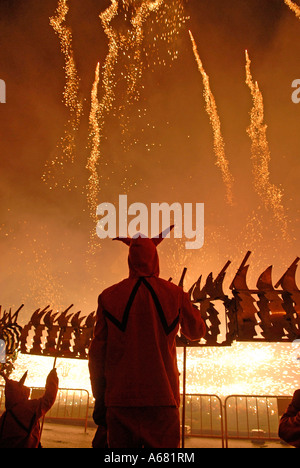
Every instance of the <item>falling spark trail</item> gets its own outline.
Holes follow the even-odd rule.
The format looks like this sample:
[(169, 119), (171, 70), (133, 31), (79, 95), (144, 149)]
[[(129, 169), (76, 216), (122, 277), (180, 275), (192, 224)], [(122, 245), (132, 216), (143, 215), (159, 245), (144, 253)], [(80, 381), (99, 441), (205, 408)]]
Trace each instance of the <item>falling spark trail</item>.
[(300, 6), (299, 6), (292, 1), (290, 0), (284, 0), (285, 4), (293, 11), (298, 19), (300, 19)]
[(56, 9), (57, 16), (50, 18), (50, 23), (54, 30), (59, 36), (61, 46), (61, 50), (65, 58), (65, 63), (66, 85), (63, 93), (66, 106), (70, 109), (71, 112), (75, 112), (76, 119), (74, 123), (77, 124), (82, 113), (82, 103), (78, 100), (79, 84), (79, 79), (76, 68), (72, 46), (72, 34), (70, 28), (62, 24), (66, 21), (66, 19), (69, 9), (67, 4), (68, 0), (59, 0), (57, 11)]
[(129, 41), (133, 43), (135, 50), (133, 65), (129, 74), (130, 79), (128, 83), (128, 89), (127, 94), (132, 98), (136, 91), (136, 87), (138, 80), (142, 77), (143, 63), (141, 57), (142, 50), (141, 47), (144, 37), (143, 23), (144, 23), (151, 12), (155, 12), (160, 8), (163, 3), (163, 0), (158, 0), (150, 2), (147, 0), (138, 8), (135, 15), (131, 18), (131, 23), (134, 28), (135, 33), (133, 36), (133, 40)]
[(209, 78), (205, 71), (197, 49), (195, 41), (191, 31), (189, 32), (193, 47), (193, 50), (198, 67), (203, 79), (204, 91), (204, 96), (206, 104), (206, 110), (209, 116), (213, 130), (214, 140), (214, 149), (217, 159), (216, 165), (219, 167), (222, 173), (222, 177), (226, 188), (226, 195), (228, 204), (232, 205), (233, 203), (232, 185), (234, 180), (229, 168), (229, 163), (226, 157), (225, 150), (225, 145), (221, 131), (221, 125), (215, 100), (210, 87)]
[[(103, 68), (103, 73), (102, 84), (104, 89), (104, 93), (100, 102), (98, 98), (98, 89), (100, 78), (100, 63), (97, 64), (94, 81), (91, 94), (91, 109), (89, 119), (90, 129), (89, 138), (92, 146), (90, 154), (87, 161), (86, 168), (90, 173), (87, 190), (87, 197), (90, 210), (90, 216), (96, 224), (97, 218), (96, 212), (98, 203), (98, 196), (100, 189), (100, 177), (98, 173), (101, 153), (100, 144), (101, 140), (101, 136), (105, 121), (105, 115), (112, 109), (115, 98), (114, 89), (116, 85), (116, 81), (113, 74), (114, 67), (117, 62), (118, 54), (118, 38), (110, 24), (112, 20), (118, 13), (118, 0), (112, 0), (110, 5), (100, 16), (101, 21), (104, 31), (108, 37), (109, 41), (108, 46), (109, 50)], [(93, 255), (96, 251), (96, 230), (93, 228), (90, 238), (89, 247), (89, 253)]]
[[(68, 4), (68, 0), (59, 0), (56, 15), (50, 18), (50, 24), (53, 28), (55, 32), (59, 37), (61, 50), (65, 60), (65, 66), (64, 66), (66, 82), (63, 94), (64, 102), (70, 113), (70, 117), (65, 127), (64, 135), (61, 139), (60, 145), (62, 149), (63, 154), (55, 157), (54, 160), (46, 164), (48, 171), (44, 174), (42, 178), (45, 182), (50, 176), (55, 179), (55, 174), (52, 174), (53, 167), (57, 166), (64, 170), (64, 163), (67, 161), (74, 163), (76, 145), (75, 142), (75, 135), (79, 127), (81, 117), (83, 113), (83, 105), (79, 98), (79, 86), (80, 80), (76, 68), (72, 45), (72, 31), (64, 23), (69, 10)], [(54, 186), (58, 185), (56, 180)], [(70, 181), (66, 185), (70, 185)]]
[(95, 222), (97, 219), (96, 215), (97, 201), (97, 194), (99, 190), (99, 179), (97, 170), (97, 166), (99, 161), (100, 141), (100, 128), (98, 118), (99, 107), (98, 92), (98, 88), (100, 76), (99, 72), (100, 64), (98, 61), (95, 73), (95, 79), (92, 87), (91, 96), (91, 109), (89, 119), (90, 129), (91, 127), (90, 135), (92, 139), (92, 147), (90, 159), (89, 159), (87, 168), (90, 170), (91, 174), (89, 178), (89, 191), (88, 195), (91, 212), (94, 216)]
[[(104, 92), (101, 101), (98, 100), (96, 88), (98, 88), (99, 80), (99, 69), (98, 72), (98, 84), (94, 83), (92, 95), (92, 100), (98, 109), (92, 108), (90, 118), (90, 125), (92, 116), (92, 122), (90, 136), (93, 142), (91, 154), (88, 159), (86, 167), (91, 173), (89, 178), (88, 193), (89, 204), (92, 218), (96, 219), (96, 211), (98, 194), (100, 189), (100, 177), (98, 173), (99, 162), (101, 155), (100, 142), (102, 133), (105, 123), (105, 118), (113, 108), (114, 103), (116, 99), (115, 90), (117, 83), (115, 73), (115, 69), (122, 50), (128, 55), (128, 50), (133, 50), (133, 58), (128, 70), (126, 77), (126, 97), (124, 100), (127, 105), (134, 100), (139, 100), (139, 92), (137, 88), (137, 84), (142, 75), (143, 63), (141, 59), (141, 48), (144, 36), (143, 25), (150, 13), (156, 11), (162, 4), (164, 0), (157, 0), (154, 2), (147, 0), (139, 7), (135, 11), (135, 13), (131, 19), (131, 24), (134, 29), (134, 33), (129, 29), (127, 34), (121, 34), (112, 27), (112, 20), (118, 15), (120, 0), (112, 0), (111, 4), (100, 16), (103, 29), (108, 38), (108, 52), (103, 67), (103, 74), (102, 83)], [(125, 103), (117, 109), (120, 117), (124, 116)], [(127, 9), (132, 6), (130, 1), (122, 0), (123, 7)], [(96, 119), (97, 121), (97, 131), (95, 135)]]
[(246, 50), (246, 83), (250, 89), (253, 101), (253, 107), (250, 114), (251, 118), (251, 123), (247, 131), (252, 143), (251, 149), (253, 165), (254, 187), (267, 209), (271, 209), (275, 218), (279, 225), (284, 238), (287, 240), (289, 239), (288, 232), (287, 219), (282, 202), (283, 194), (282, 190), (270, 183), (270, 172), (269, 167), (271, 156), (266, 134), (267, 126), (264, 122), (264, 108), (263, 97), (257, 82), (254, 82), (251, 73), (251, 61)]

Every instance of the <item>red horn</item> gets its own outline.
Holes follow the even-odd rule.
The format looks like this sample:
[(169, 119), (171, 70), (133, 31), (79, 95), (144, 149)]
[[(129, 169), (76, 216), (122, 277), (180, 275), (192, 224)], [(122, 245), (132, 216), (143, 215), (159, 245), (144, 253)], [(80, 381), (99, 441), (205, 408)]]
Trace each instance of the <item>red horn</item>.
[(24, 385), (25, 381), (27, 377), (28, 371), (26, 371), (22, 377), (19, 382), (20, 385)]
[(176, 225), (172, 225), (166, 229), (158, 235), (158, 236), (151, 239), (156, 246), (158, 246), (163, 240), (171, 231), (174, 227)]
[(122, 242), (126, 244), (128, 246), (130, 246), (131, 240), (131, 238), (123, 238), (117, 237), (112, 240), (117, 240)]

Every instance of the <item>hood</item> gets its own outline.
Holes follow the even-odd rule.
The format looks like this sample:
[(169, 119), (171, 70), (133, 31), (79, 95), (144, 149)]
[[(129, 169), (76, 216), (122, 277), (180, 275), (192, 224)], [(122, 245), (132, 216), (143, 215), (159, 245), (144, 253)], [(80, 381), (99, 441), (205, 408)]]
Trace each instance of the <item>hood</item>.
[(157, 247), (173, 228), (175, 226), (170, 226), (158, 236), (151, 239), (138, 235), (134, 238), (117, 238), (113, 240), (119, 240), (126, 244), (129, 248), (128, 262), (129, 268), (129, 277), (132, 278), (140, 277), (159, 276), (159, 259), (156, 246)]
[(5, 406), (6, 410), (10, 409), (13, 406), (28, 400), (30, 395), (30, 388), (23, 385), (27, 374), (26, 372), (19, 382), (8, 379), (6, 376), (2, 376), (5, 378)]
[(140, 238), (132, 239), (130, 244), (128, 257), (129, 273), (129, 278), (136, 277), (140, 277), (159, 276), (159, 259), (156, 247), (151, 239), (144, 238)]

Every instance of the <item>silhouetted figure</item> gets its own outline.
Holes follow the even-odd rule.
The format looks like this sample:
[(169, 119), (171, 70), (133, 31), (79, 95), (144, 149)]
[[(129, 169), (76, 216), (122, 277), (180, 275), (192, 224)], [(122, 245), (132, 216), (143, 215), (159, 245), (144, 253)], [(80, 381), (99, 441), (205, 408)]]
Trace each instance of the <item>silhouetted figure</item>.
[(27, 371), (19, 382), (8, 379), (5, 375), (2, 375), (6, 381), (5, 388), (5, 410), (0, 419), (0, 448), (36, 448), (40, 447), (40, 428), (39, 421), (50, 409), (53, 405), (55, 401), (58, 389), (58, 379), (55, 368), (48, 374), (44, 396), (39, 399), (29, 400), (30, 393), (30, 389), (24, 385), (27, 374)]
[(284, 415), (281, 418), (279, 426), (279, 437), (286, 442), (291, 445), (297, 448), (300, 448), (300, 390), (297, 390), (294, 394), (292, 401)]
[[(99, 296), (94, 338), (91, 344), (89, 354), (89, 365), (92, 388), (95, 399), (94, 419), (100, 430), (98, 447), (103, 446), (103, 428), (107, 427), (109, 448), (135, 448), (142, 447), (165, 448), (178, 448), (180, 443), (180, 431), (179, 408), (180, 402), (179, 379), (176, 356), (176, 336), (180, 326), (183, 334), (190, 340), (198, 340), (205, 335), (205, 325), (198, 310), (193, 307), (186, 292), (172, 283), (159, 278), (159, 261), (156, 246), (163, 240), (162, 236), (152, 239), (138, 237), (134, 239), (117, 239), (129, 246), (129, 278), (107, 289)], [(95, 436), (94, 446), (98, 445)]]

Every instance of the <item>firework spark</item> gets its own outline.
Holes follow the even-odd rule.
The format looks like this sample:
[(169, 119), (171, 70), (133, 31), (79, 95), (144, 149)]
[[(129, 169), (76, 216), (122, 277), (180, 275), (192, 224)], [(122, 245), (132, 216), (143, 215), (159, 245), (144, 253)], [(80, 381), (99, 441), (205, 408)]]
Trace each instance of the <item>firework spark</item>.
[(88, 163), (87, 168), (90, 170), (91, 174), (89, 178), (89, 191), (88, 196), (90, 208), (95, 220), (96, 220), (97, 196), (99, 189), (99, 179), (97, 169), (97, 165), (99, 160), (100, 144), (101, 135), (99, 122), (98, 119), (98, 114), (100, 105), (98, 98), (98, 89), (100, 77), (99, 71), (100, 65), (98, 61), (95, 73), (95, 78), (94, 83), (92, 87), (91, 98), (91, 109), (89, 119), (90, 129), (90, 134), (92, 142), (92, 148), (90, 157)]
[(271, 209), (275, 219), (280, 227), (283, 236), (287, 241), (288, 237), (288, 228), (287, 217), (282, 203), (283, 191), (270, 182), (270, 174), (269, 165), (271, 160), (271, 156), (268, 142), (266, 134), (267, 130), (267, 126), (264, 122), (264, 108), (263, 97), (257, 82), (254, 82), (251, 73), (251, 61), (246, 50), (246, 83), (250, 89), (253, 101), (253, 106), (250, 114), (251, 122), (247, 132), (252, 142), (252, 156), (253, 166), (254, 186), (255, 190), (262, 200), (266, 209)]
[(79, 96), (79, 88), (80, 80), (78, 75), (74, 58), (72, 43), (72, 34), (71, 29), (64, 24), (69, 11), (68, 0), (59, 0), (56, 15), (50, 18), (50, 24), (53, 28), (55, 32), (59, 37), (61, 50), (65, 60), (65, 66), (64, 66), (66, 82), (63, 94), (64, 102), (70, 113), (70, 118), (66, 124), (65, 131), (60, 143), (63, 154), (55, 157), (52, 162), (45, 164), (49, 171), (42, 176), (44, 181), (51, 177), (51, 172), (54, 166), (63, 168), (65, 160), (74, 163), (75, 151), (76, 147), (75, 142), (75, 136), (78, 129), (83, 111), (83, 106)]
[[(125, 114), (126, 107), (140, 100), (141, 79), (144, 67), (142, 54), (145, 50), (143, 47), (145, 35), (144, 25), (151, 13), (157, 13), (164, 4), (163, 0), (157, 0), (153, 1), (147, 0), (137, 3), (130, 0), (112, 0), (110, 5), (100, 16), (101, 23), (108, 40), (108, 52), (102, 70), (102, 78), (103, 96), (97, 105), (97, 112), (93, 111), (93, 123), (90, 133), (90, 139), (95, 141), (95, 135), (94, 131), (96, 118), (98, 119), (97, 142), (94, 144), (86, 166), (91, 173), (89, 180), (88, 191), (89, 204), (92, 218), (95, 219), (95, 213), (102, 175), (98, 173), (101, 156), (100, 140), (105, 126), (106, 116), (114, 110), (114, 115), (117, 115), (120, 121), (123, 135), (128, 132), (129, 122)], [(129, 26), (120, 30), (113, 24), (113, 19), (120, 15), (124, 16), (123, 26), (129, 22)], [(118, 107), (116, 101), (116, 88), (122, 80), (125, 84), (125, 92), (117, 96), (122, 101)], [(121, 142), (125, 145), (125, 139)], [(138, 139), (132, 139), (136, 143)]]
[(147, 39), (144, 45), (143, 51), (145, 55), (145, 65), (149, 68), (157, 65), (161, 65), (165, 66), (178, 59), (179, 52), (178, 47), (180, 43), (176, 40), (179, 38), (180, 32), (190, 17), (185, 14), (185, 7), (182, 0), (170, 0), (167, 2), (163, 2), (161, 6), (156, 12), (155, 16), (150, 23), (147, 32)]
[(285, 4), (293, 11), (298, 19), (300, 19), (300, 6), (297, 5), (297, 4), (290, 0), (284, 0)]
[(203, 92), (206, 104), (206, 110), (209, 116), (213, 130), (214, 138), (214, 149), (217, 159), (216, 165), (220, 168), (226, 189), (227, 202), (232, 206), (233, 200), (232, 186), (234, 180), (229, 168), (229, 163), (226, 157), (225, 150), (225, 145), (222, 134), (220, 120), (214, 96), (211, 90), (209, 78), (205, 71), (197, 49), (195, 41), (191, 31), (189, 31), (190, 37), (192, 42), (193, 50), (198, 67), (203, 79), (204, 91)]
[(68, 0), (60, 0), (56, 12), (57, 16), (51, 17), (50, 19), (50, 23), (60, 40), (61, 50), (65, 58), (66, 87), (63, 94), (66, 106), (73, 112), (74, 112), (77, 118), (76, 123), (78, 122), (82, 112), (82, 103), (78, 100), (79, 84), (79, 80), (76, 68), (72, 46), (72, 34), (71, 29), (62, 24), (66, 21), (66, 17), (69, 11), (69, 8), (67, 4)]
[[(291, 395), (299, 386), (299, 362), (296, 357), (299, 350), (293, 343), (235, 343), (230, 347), (210, 348), (212, 347), (188, 348), (187, 353), (187, 393), (194, 394), (216, 394), (222, 397), (232, 394)], [(90, 381), (87, 363), (83, 360), (58, 358), (58, 371), (61, 388), (83, 388), (91, 392)], [(43, 386), (49, 372), (53, 365), (53, 358), (19, 354), (16, 368), (11, 378), (19, 378), (23, 375), (25, 370), (30, 369), (28, 380), (28, 386)], [(182, 349), (178, 348), (178, 366), (182, 376), (183, 362)], [(70, 372), (63, 372), (67, 365)]]
[[(95, 79), (92, 89), (91, 98), (91, 108), (89, 120), (90, 126), (90, 131), (89, 138), (92, 143), (92, 147), (90, 155), (87, 161), (86, 167), (90, 173), (88, 184), (88, 191), (87, 196), (90, 210), (90, 214), (93, 221), (97, 222), (96, 210), (98, 202), (98, 196), (100, 188), (100, 178), (98, 171), (101, 153), (100, 145), (105, 119), (105, 114), (108, 114), (112, 108), (115, 97), (114, 89), (116, 85), (114, 73), (114, 68), (117, 61), (119, 51), (118, 42), (118, 37), (111, 25), (111, 22), (118, 13), (119, 0), (112, 0), (110, 5), (100, 16), (101, 22), (104, 30), (109, 40), (108, 46), (109, 50), (103, 68), (103, 73), (102, 84), (104, 89), (104, 93), (100, 102), (98, 98), (98, 89), (100, 78), (100, 67), (99, 62), (96, 68)], [(90, 245), (90, 252), (94, 252), (95, 248), (93, 240), (95, 240), (95, 230), (93, 229)]]

